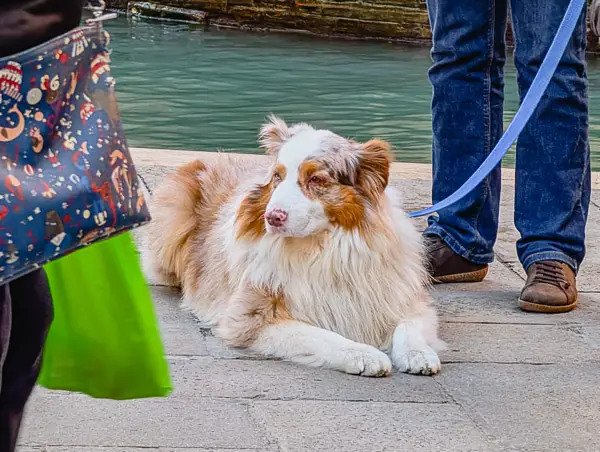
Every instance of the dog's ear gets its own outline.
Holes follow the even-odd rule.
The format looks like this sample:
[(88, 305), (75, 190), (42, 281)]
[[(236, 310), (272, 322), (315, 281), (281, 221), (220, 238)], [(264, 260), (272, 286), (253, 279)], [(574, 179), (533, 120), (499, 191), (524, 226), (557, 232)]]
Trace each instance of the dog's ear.
[(392, 160), (390, 143), (377, 139), (373, 139), (361, 145), (360, 157), (357, 175), (359, 185), (363, 191), (372, 201), (376, 201), (384, 191), (388, 184), (390, 167)]
[(300, 123), (289, 126), (281, 119), (273, 115), (269, 115), (268, 120), (261, 128), (259, 135), (259, 143), (261, 147), (265, 149), (266, 153), (270, 155), (276, 155), (286, 141), (293, 137), (296, 133), (310, 128), (310, 126), (304, 123)]
[(279, 151), (284, 142), (288, 140), (291, 136), (291, 131), (285, 121), (271, 114), (268, 118), (268, 122), (262, 126), (259, 135), (259, 143), (265, 150), (267, 154), (276, 155)]

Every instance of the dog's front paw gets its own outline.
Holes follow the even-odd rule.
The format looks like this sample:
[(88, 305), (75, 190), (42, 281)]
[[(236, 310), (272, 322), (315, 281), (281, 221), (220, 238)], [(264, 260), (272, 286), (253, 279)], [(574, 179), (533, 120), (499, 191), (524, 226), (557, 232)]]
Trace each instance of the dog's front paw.
[(382, 377), (391, 375), (392, 365), (391, 360), (386, 354), (375, 348), (367, 345), (365, 345), (358, 348), (347, 350), (343, 365), (343, 369), (346, 373), (370, 377)]
[(441, 369), (441, 362), (436, 352), (431, 347), (426, 347), (422, 349), (406, 349), (393, 354), (394, 364), (401, 372), (413, 374), (430, 375), (436, 375)]

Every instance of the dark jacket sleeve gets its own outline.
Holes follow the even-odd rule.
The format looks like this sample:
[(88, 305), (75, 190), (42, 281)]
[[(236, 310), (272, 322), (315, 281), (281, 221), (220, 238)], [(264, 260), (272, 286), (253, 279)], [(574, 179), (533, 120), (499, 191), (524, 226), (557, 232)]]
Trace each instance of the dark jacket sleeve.
[(17, 53), (40, 44), (64, 33), (78, 26), (81, 20), (84, 0), (0, 0), (0, 57)]

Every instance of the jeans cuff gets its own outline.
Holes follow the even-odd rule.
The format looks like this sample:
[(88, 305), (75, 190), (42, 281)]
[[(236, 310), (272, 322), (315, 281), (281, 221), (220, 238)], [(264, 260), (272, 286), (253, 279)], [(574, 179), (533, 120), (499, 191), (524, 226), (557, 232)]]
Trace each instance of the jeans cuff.
[(453, 252), (475, 264), (490, 264), (494, 259), (494, 254), (493, 252), (482, 254), (477, 254), (470, 252), (464, 247), (449, 233), (439, 226), (435, 225), (431, 225), (424, 231), (424, 235), (435, 235), (442, 239), (450, 248)]
[(564, 263), (570, 266), (577, 275), (578, 271), (578, 266), (577, 261), (565, 254), (561, 252), (557, 251), (540, 251), (532, 254), (524, 258), (522, 264), (526, 272), (533, 263), (544, 261), (549, 261), (547, 260), (558, 261)]

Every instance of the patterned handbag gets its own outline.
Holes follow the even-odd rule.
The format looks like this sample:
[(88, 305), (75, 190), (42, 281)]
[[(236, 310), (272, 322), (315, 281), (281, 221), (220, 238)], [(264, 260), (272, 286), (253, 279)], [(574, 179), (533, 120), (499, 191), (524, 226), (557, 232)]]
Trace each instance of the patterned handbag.
[(77, 29), (34, 48), (0, 60), (0, 283), (6, 283), (35, 269), (46, 263), (97, 241), (132, 229), (149, 221), (150, 216), (128, 148), (118, 110), (113, 78), (109, 67), (108, 35), (97, 22)]

